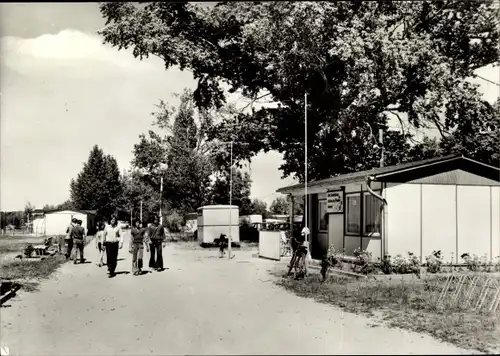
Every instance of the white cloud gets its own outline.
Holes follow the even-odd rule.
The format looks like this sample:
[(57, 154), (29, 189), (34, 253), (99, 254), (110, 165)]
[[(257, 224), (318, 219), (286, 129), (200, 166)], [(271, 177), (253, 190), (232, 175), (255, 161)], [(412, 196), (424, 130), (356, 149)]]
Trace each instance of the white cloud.
[(68, 64), (78, 62), (85, 62), (92, 61), (104, 63), (122, 70), (149, 70), (161, 68), (161, 62), (155, 58), (141, 61), (133, 57), (131, 49), (118, 51), (118, 50), (102, 43), (102, 38), (96, 34), (90, 34), (68, 29), (55, 34), (47, 34), (31, 39), (27, 39), (8, 36), (2, 37), (0, 42), (2, 62), (7, 66), (24, 74), (35, 73), (42, 67)]
[[(121, 170), (128, 168), (132, 155), (133, 144), (137, 143), (139, 133), (146, 132), (151, 127), (152, 119), (150, 115), (159, 99), (172, 100), (172, 94), (181, 92), (186, 87), (194, 88), (196, 84), (190, 72), (182, 72), (175, 68), (165, 71), (162, 62), (155, 58), (143, 61), (134, 58), (130, 51), (119, 51), (102, 44), (99, 36), (72, 30), (66, 30), (54, 35), (45, 35), (30, 39), (7, 37), (0, 38), (1, 59), (0, 96), (1, 124), (0, 208), (6, 210), (22, 209), (28, 200), (40, 208), (47, 204), (58, 204), (68, 198), (69, 181), (77, 175), (94, 144), (98, 144), (107, 153), (116, 157)], [(283, 158), (277, 153), (259, 154), (252, 161), (252, 196), (263, 198), (269, 203), (273, 200), (275, 190), (288, 184), (291, 180), (281, 180), (281, 173), (278, 168)]]

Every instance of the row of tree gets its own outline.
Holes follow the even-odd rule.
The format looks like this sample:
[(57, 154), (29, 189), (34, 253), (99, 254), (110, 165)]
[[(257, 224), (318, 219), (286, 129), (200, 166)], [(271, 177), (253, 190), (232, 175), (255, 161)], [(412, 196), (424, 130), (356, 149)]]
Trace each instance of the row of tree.
[[(128, 219), (132, 216), (139, 216), (142, 203), (143, 218), (148, 219), (151, 214), (158, 214), (161, 203), (165, 215), (183, 216), (187, 213), (195, 212), (198, 207), (210, 204), (229, 204), (229, 157), (227, 153), (227, 145), (217, 141), (208, 139), (208, 132), (217, 118), (216, 114), (196, 109), (193, 99), (193, 93), (187, 90), (180, 95), (180, 105), (176, 108), (160, 102), (154, 115), (154, 124), (148, 135), (140, 134), (138, 143), (134, 145), (131, 168), (121, 175), (115, 158), (105, 154), (101, 148), (94, 146), (82, 170), (70, 184), (71, 200), (65, 204), (77, 209), (96, 210), (100, 219), (108, 217), (113, 213), (117, 213), (121, 219)], [(283, 214), (288, 212), (288, 203), (281, 197), (274, 201), (269, 211), (266, 203), (258, 199), (250, 199), (251, 179), (249, 173), (242, 170), (238, 161), (233, 171), (232, 204), (239, 206), (240, 215), (259, 214), (266, 216), (270, 214)], [(163, 196), (159, 196), (163, 179)], [(220, 110), (217, 115), (223, 115)]]

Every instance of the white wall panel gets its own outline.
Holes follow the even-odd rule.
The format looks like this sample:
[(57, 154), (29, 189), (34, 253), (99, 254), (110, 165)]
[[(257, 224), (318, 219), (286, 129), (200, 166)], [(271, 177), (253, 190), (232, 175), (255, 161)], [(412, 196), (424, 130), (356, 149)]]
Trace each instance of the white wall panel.
[(405, 256), (409, 251), (420, 257), (421, 249), (421, 209), (420, 200), (421, 188), (419, 184), (400, 184), (391, 186), (385, 189), (386, 199), (388, 204), (385, 208), (387, 209), (387, 229), (386, 233), (388, 254), (392, 256), (399, 254)]
[(487, 254), (488, 258), (490, 257), (491, 241), (490, 227), (491, 229), (490, 217), (491, 213), (490, 208), (491, 201), (490, 194), (490, 187), (480, 186), (457, 186), (458, 216), (458, 254), (461, 255), (464, 253), (474, 254), (481, 257)]
[(449, 262), (453, 253), (456, 261), (456, 209), (455, 192), (456, 186), (452, 185), (422, 185), (422, 249), (424, 261), (426, 256), (430, 255), (433, 251), (441, 250), (443, 256), (445, 261)]
[(492, 218), (492, 246), (493, 258), (500, 257), (500, 187), (491, 187)]

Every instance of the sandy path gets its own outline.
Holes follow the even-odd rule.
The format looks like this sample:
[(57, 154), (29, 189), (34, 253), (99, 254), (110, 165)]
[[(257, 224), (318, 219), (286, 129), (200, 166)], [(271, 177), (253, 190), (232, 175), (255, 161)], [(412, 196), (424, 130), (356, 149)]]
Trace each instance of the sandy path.
[[(130, 274), (121, 274), (112, 280), (107, 278), (105, 268), (96, 267), (97, 253), (92, 242), (86, 249), (86, 256), (92, 263), (81, 265), (65, 264), (52, 279), (44, 283), (38, 293), (22, 293), (8, 303), (11, 307), (1, 309), (1, 346), (9, 347), (11, 355), (116, 355), (197, 354), (360, 354), (445, 354), (472, 353), (440, 342), (430, 337), (404, 331), (382, 327), (372, 328), (367, 318), (342, 312), (336, 308), (292, 295), (273, 284), (267, 271), (274, 262), (253, 258), (251, 251), (236, 251), (236, 258), (231, 261), (216, 258), (217, 251), (198, 251), (182, 250), (170, 244), (164, 251), (167, 270), (136, 277)], [(127, 242), (121, 251), (117, 271), (130, 271), (131, 257), (126, 249)]]

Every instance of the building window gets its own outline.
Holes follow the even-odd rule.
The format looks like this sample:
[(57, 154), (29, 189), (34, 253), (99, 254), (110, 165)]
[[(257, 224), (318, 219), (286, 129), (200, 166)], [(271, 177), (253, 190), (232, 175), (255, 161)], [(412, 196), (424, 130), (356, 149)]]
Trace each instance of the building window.
[(382, 202), (371, 194), (364, 194), (364, 224), (363, 231), (364, 235), (369, 235), (375, 233), (380, 233), (381, 225), (381, 212)]
[(360, 201), (360, 197), (359, 193), (354, 195), (346, 195), (346, 233), (351, 234), (359, 234), (361, 231), (361, 216)]
[(318, 202), (318, 231), (327, 231), (328, 229), (328, 214), (326, 213), (327, 201), (325, 200), (321, 200), (319, 201)]

